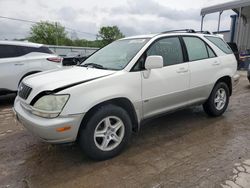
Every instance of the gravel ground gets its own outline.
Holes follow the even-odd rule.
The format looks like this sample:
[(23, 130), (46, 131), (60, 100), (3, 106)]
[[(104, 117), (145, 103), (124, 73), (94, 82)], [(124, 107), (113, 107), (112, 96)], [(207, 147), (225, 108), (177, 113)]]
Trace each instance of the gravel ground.
[(119, 156), (110, 160), (101, 162), (95, 162), (90, 160), (82, 153), (77, 145), (52, 145), (41, 142), (38, 138), (34, 136), (14, 120), (12, 110), (11, 110), (15, 96), (10, 95), (0, 97), (0, 187), (33, 187), (37, 188), (42, 187), (119, 187), (169, 187), (173, 188), (178, 187), (222, 187), (226, 188), (233, 187), (250, 188), (250, 85), (246, 77), (246, 72), (239, 72), (242, 75), (240, 83), (234, 91), (228, 110), (222, 117), (216, 118), (210, 118), (203, 111), (201, 107), (190, 108), (159, 118), (152, 120), (142, 127), (141, 131), (133, 136), (132, 140), (127, 149)]

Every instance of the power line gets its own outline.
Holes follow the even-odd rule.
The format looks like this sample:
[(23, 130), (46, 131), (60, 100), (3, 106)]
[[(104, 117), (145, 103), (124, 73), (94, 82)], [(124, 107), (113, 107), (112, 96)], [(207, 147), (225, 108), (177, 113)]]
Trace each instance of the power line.
[(65, 29), (72, 31), (74, 31), (78, 33), (87, 34), (88, 35), (97, 36), (97, 34), (90, 33), (76, 30), (68, 27), (65, 27)]
[(40, 23), (38, 22), (27, 20), (15, 18), (6, 17), (4, 16), (0, 16), (0, 18), (12, 20), (25, 22), (32, 23)]
[[(29, 20), (16, 18), (8, 17), (4, 16), (0, 16), (0, 18), (5, 19), (17, 21), (19, 21), (23, 22), (36, 24), (40, 22), (38, 22)], [(75, 32), (84, 34), (88, 35), (97, 36), (97, 35), (92, 33), (76, 30), (69, 27), (63, 27), (66, 29), (71, 31), (75, 31)]]

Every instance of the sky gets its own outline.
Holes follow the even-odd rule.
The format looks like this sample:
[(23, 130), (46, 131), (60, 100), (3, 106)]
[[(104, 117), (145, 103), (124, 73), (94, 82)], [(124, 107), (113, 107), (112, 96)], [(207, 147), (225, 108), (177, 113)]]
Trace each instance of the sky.
[[(0, 16), (15, 18), (34, 21), (46, 21), (59, 22), (64, 26), (72, 30), (67, 29), (68, 37), (75, 38), (94, 40), (101, 26), (110, 26), (117, 25), (125, 36), (129, 36), (143, 34), (156, 33), (169, 30), (176, 29), (190, 28), (198, 30), (200, 29), (201, 18), (200, 13), (201, 8), (216, 4), (231, 1), (229, 0), (144, 0), (0, 0)], [(0, 40), (6, 39), (23, 38), (28, 37), (30, 28), (32, 24), (30, 23), (16, 21), (0, 18)], [(215, 14), (207, 15), (204, 21), (204, 30), (217, 31), (218, 13)], [(230, 15), (235, 13), (232, 11), (226, 11), (222, 13), (221, 24), (221, 30), (230, 30)]]

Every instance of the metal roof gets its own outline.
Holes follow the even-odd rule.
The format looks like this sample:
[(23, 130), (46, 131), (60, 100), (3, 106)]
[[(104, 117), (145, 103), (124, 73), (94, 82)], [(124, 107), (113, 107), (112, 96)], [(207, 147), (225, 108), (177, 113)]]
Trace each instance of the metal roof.
[[(238, 9), (242, 7), (250, 7), (250, 0), (235, 0), (237, 1), (232, 1), (225, 3), (220, 4), (207, 7), (202, 8), (201, 11), (201, 15), (203, 15), (203, 16), (207, 14), (218, 12), (226, 10), (230, 10), (231, 9), (237, 12)], [(246, 11), (246, 14), (249, 14), (249, 11)], [(248, 17), (250, 16), (250, 15), (244, 15)]]

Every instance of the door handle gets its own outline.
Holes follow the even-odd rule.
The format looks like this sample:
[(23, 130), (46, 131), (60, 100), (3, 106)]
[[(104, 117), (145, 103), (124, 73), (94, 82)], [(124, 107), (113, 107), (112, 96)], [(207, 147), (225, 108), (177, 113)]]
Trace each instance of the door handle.
[(212, 64), (215, 66), (220, 65), (220, 62), (216, 61), (215, 60)]
[(180, 68), (175, 72), (180, 73), (184, 73), (188, 72), (188, 69), (183, 67)]
[(23, 63), (17, 63), (13, 65), (17, 66), (21, 66), (25, 64)]

